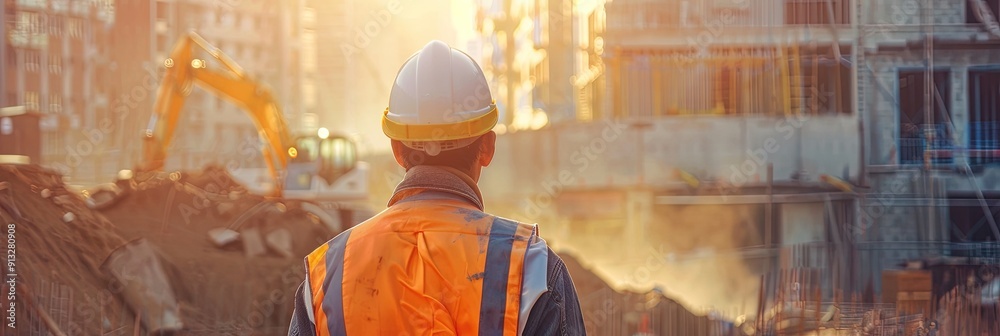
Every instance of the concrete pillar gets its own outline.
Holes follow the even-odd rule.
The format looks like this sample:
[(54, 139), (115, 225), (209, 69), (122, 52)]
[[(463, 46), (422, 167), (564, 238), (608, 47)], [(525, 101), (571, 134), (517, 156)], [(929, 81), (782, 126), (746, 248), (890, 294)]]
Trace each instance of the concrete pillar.
[[(952, 139), (953, 145), (967, 147), (969, 137), (968, 130), (969, 119), (968, 100), (968, 66), (953, 66), (950, 74), (951, 86), (951, 103), (949, 107), (951, 121), (954, 128)], [(966, 153), (955, 153), (954, 163), (959, 166), (964, 166), (968, 160)]]
[(16, 67), (16, 101), (7, 103), (14, 105), (25, 105), (25, 77), (24, 54), (24, 50), (15, 47)]
[(623, 233), (624, 241), (621, 242), (626, 251), (628, 258), (639, 257), (644, 250), (640, 249), (648, 243), (645, 238), (648, 234), (649, 228), (653, 213), (653, 204), (654, 196), (652, 191), (640, 189), (626, 191), (626, 220), (625, 229)]
[[(947, 206), (935, 206), (935, 219), (927, 226), (926, 240), (931, 241), (948, 241), (949, 239), (951, 221), (950, 216), (950, 208)], [(940, 177), (935, 179), (936, 184), (935, 189), (936, 193), (935, 198), (940, 201), (946, 201), (948, 198), (948, 179), (944, 177)], [(967, 124), (965, 121), (963, 125)]]
[(898, 79), (895, 69), (890, 68), (886, 69), (875, 68), (876, 74), (870, 77), (872, 82), (872, 105), (874, 109), (870, 112), (873, 125), (869, 128), (872, 136), (870, 141), (872, 145), (870, 156), (872, 164), (889, 164), (898, 163), (898, 126), (899, 112), (893, 100), (898, 94)]
[(50, 51), (50, 44), (46, 43), (42, 48), (38, 50), (39, 56), (38, 65), (39, 63), (40, 83), (40, 87), (38, 95), (39, 112), (45, 111), (49, 111), (50, 101), (50, 85), (49, 80), (51, 77), (49, 70)]

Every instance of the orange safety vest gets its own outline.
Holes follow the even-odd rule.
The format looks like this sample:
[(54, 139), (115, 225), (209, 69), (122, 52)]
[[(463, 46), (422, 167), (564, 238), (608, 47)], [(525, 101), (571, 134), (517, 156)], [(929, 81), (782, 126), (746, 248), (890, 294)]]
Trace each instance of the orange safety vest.
[(306, 298), (312, 305), (310, 315), (318, 335), (340, 336), (346, 335), (519, 335), (532, 305), (546, 289), (547, 246), (537, 235), (537, 227), (486, 214), (465, 202), (449, 199), (425, 200), (402, 200), (369, 220), (339, 235), (306, 256), (307, 277)]

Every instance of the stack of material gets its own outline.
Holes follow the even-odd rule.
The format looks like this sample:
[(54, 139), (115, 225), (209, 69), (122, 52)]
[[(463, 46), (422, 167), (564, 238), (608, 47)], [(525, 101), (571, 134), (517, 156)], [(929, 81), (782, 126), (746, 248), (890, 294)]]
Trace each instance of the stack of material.
[[(304, 276), (303, 257), (336, 234), (322, 225), (313, 217), (283, 200), (271, 200), (250, 194), (222, 168), (210, 167), (201, 171), (173, 173), (135, 183), (129, 196), (101, 212), (117, 226), (118, 233), (128, 239), (145, 238), (157, 248), (168, 266), (166, 271), (181, 302), (183, 319), (190, 334), (228, 334), (285, 335), (291, 314), (294, 293)], [(217, 233), (227, 229), (239, 234), (228, 238)]]
[(932, 274), (930, 270), (885, 270), (882, 274), (882, 303), (895, 303), (898, 311), (903, 314), (930, 314), (932, 305)]
[[(6, 184), (6, 190), (0, 190), (0, 216), (6, 233), (14, 233), (14, 272), (6, 264), (3, 274), (16, 273), (16, 285), (17, 330), (23, 334), (99, 335), (112, 330), (132, 330), (134, 317), (118, 297), (117, 288), (111, 286), (99, 267), (112, 250), (126, 242), (116, 233), (111, 223), (101, 215), (88, 209), (80, 197), (68, 190), (57, 173), (33, 165), (0, 165), (0, 183)], [(7, 294), (8, 288), (5, 283), (3, 290)]]

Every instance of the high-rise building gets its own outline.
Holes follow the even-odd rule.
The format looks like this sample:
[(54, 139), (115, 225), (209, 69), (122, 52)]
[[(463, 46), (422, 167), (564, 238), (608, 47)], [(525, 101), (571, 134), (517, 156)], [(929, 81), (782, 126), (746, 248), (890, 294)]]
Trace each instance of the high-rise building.
[(581, 8), (572, 2), (559, 0), (536, 0), (532, 17), (532, 43), (539, 54), (544, 56), (532, 70), (530, 78), (534, 84), (533, 106), (541, 112), (545, 113), (545, 119), (553, 123), (565, 122), (575, 119), (576, 100), (574, 79), (580, 70), (582, 63), (586, 61), (584, 47), (587, 43), (586, 35), (581, 35), (585, 30), (579, 27), (581, 16), (577, 14)]
[(547, 0), (523, 1), (492, 0), (480, 2), (477, 11), (477, 28), (483, 40), (480, 64), (495, 92), (495, 98), (500, 114), (499, 131), (539, 128), (547, 123), (547, 114), (535, 102), (536, 87), (541, 88), (540, 96), (548, 99), (548, 92), (541, 83), (549, 84), (545, 65), (548, 64), (545, 51), (538, 48), (548, 41), (545, 28), (548, 21)]
[(606, 20), (605, 1), (589, 1), (586, 6), (580, 3), (572, 12), (574, 21), (570, 23), (568, 29), (573, 30), (574, 41), (569, 45), (575, 53), (572, 58), (574, 67), (569, 82), (572, 86), (574, 103), (570, 111), (563, 116), (562, 120), (570, 120), (587, 121), (603, 119), (610, 107), (607, 101), (607, 76), (605, 76), (606, 66), (603, 58), (606, 52), (604, 35), (606, 28)]
[(537, 129), (549, 124), (592, 119), (603, 107), (603, 88), (602, 37), (604, 18), (603, 1), (570, 2), (558, 0), (511, 1), (495, 0), (478, 2), (476, 28), (481, 38), (472, 45), (482, 48), (475, 53), (497, 93), (497, 100), (502, 115), (499, 131)]
[(108, 84), (113, 66), (108, 43), (110, 32), (115, 22), (114, 1), (19, 0), (3, 2), (3, 39), (2, 46), (3, 76), (0, 86), (0, 106), (24, 106), (28, 112), (42, 114), (43, 146), (43, 161), (66, 170), (74, 170), (86, 166), (81, 158), (102, 153), (107, 145), (99, 135), (88, 141), (85, 130), (99, 127), (98, 121), (108, 115), (112, 87)]

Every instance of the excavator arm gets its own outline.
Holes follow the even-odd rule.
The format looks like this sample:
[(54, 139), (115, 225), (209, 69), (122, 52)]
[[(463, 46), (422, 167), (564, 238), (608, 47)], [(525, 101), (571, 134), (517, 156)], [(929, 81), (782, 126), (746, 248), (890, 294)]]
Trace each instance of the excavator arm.
[[(166, 73), (159, 90), (153, 116), (145, 133), (143, 147), (143, 160), (137, 170), (144, 171), (155, 171), (163, 168), (168, 149), (176, 131), (186, 98), (194, 85), (198, 85), (239, 106), (248, 113), (255, 125), (259, 135), (266, 143), (263, 155), (271, 176), (275, 180), (274, 196), (282, 196), (284, 173), (290, 159), (297, 156), (297, 152), (283, 116), (270, 90), (252, 79), (231, 59), (192, 31), (177, 43), (169, 58), (164, 62)], [(195, 49), (203, 49), (224, 66), (223, 70), (209, 68), (206, 61), (195, 57)]]

